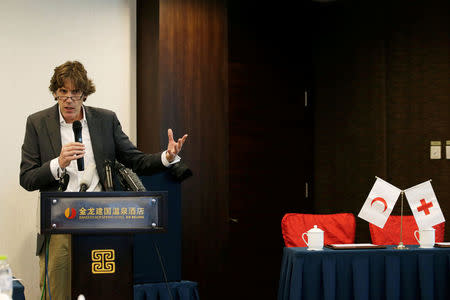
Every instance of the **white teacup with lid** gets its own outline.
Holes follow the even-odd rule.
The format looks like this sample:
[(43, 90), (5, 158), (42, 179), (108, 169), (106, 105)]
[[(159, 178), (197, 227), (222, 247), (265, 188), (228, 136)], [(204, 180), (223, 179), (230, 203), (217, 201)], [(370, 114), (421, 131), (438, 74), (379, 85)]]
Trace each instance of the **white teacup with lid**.
[[(435, 229), (431, 227), (429, 228), (428, 228), (417, 230), (414, 231), (414, 236), (420, 245), (420, 248), (433, 248), (435, 244)], [(419, 236), (416, 236), (418, 232)]]
[[(302, 238), (304, 242), (308, 245), (308, 250), (323, 250), (324, 240), (324, 231), (317, 227), (317, 225), (313, 225), (315, 227), (302, 234)], [(307, 236), (307, 242), (304, 237), (306, 234)]]

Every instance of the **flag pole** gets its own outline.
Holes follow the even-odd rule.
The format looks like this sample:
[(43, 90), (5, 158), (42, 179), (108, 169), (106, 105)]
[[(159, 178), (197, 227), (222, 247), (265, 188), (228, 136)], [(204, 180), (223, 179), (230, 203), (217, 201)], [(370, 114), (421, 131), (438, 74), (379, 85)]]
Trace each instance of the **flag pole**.
[(401, 217), (400, 234), (400, 241), (397, 247), (393, 248), (396, 249), (401, 250), (408, 249), (407, 247), (403, 245), (402, 238), (402, 233), (403, 215), (403, 205), (404, 191), (401, 191)]

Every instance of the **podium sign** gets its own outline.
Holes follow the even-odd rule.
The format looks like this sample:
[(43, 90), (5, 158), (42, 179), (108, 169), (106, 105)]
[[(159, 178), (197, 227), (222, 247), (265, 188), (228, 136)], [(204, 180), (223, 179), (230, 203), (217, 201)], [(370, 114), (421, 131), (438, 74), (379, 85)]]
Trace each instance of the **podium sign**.
[(124, 232), (129, 233), (155, 231), (162, 231), (166, 230), (167, 222), (167, 207), (166, 209), (167, 192), (91, 192), (87, 193), (63, 192), (43, 192), (41, 195), (41, 232), (49, 234), (66, 233), (105, 233), (112, 232), (117, 233)]
[(88, 299), (133, 299), (133, 257), (134, 241), (133, 237), (135, 233), (166, 232), (168, 223), (167, 209), (168, 192), (163, 192), (86, 192), (82, 193), (70, 192), (44, 192), (40, 193), (41, 201), (41, 232), (45, 234), (72, 234), (72, 299), (77, 299), (78, 295), (82, 294)]

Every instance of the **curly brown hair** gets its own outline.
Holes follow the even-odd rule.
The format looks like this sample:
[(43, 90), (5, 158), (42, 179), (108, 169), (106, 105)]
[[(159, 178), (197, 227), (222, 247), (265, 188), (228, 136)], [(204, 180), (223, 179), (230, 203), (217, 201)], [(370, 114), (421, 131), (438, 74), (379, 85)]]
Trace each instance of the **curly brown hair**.
[[(87, 96), (95, 92), (95, 86), (92, 81), (93, 80), (87, 78), (87, 72), (84, 67), (80, 62), (76, 61), (68, 61), (54, 69), (54, 73), (51, 79), (49, 88), (52, 93), (56, 93), (57, 89), (64, 86), (65, 80), (69, 79), (77, 89), (81, 90), (84, 96)], [(85, 97), (84, 101), (87, 99)]]

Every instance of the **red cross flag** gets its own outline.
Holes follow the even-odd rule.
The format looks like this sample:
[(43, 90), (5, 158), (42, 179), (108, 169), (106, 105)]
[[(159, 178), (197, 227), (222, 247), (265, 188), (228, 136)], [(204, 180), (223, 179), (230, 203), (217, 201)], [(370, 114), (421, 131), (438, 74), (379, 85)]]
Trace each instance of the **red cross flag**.
[(381, 228), (383, 228), (388, 218), (391, 213), (396, 202), (401, 192), (401, 190), (387, 182), (377, 177), (376, 181), (373, 186), (361, 210), (357, 216)]
[(412, 211), (419, 229), (425, 229), (445, 221), (444, 217), (438, 202), (430, 181), (426, 181), (413, 187), (406, 189), (405, 192), (409, 205)]

